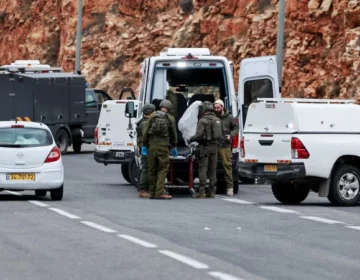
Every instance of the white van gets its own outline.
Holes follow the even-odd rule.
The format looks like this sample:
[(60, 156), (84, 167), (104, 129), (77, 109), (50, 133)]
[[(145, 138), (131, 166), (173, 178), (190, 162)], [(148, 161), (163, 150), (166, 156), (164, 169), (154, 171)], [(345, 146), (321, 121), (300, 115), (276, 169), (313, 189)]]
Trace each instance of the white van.
[[(133, 102), (134, 106), (139, 106), (146, 103), (151, 103), (158, 107), (162, 99), (169, 99), (175, 107), (177, 124), (191, 103), (198, 101), (208, 101), (213, 102), (218, 99), (223, 100), (227, 110), (229, 110), (239, 123), (241, 136), (243, 124), (245, 120), (248, 106), (259, 97), (280, 97), (275, 56), (251, 58), (242, 60), (240, 66), (239, 95), (235, 91), (233, 75), (234, 71), (233, 63), (222, 56), (212, 56), (208, 48), (170, 48), (158, 56), (146, 58), (141, 65), (141, 77), (140, 90), (136, 102), (129, 100), (125, 102)], [(234, 187), (234, 193), (238, 192), (239, 177), (238, 170), (240, 137), (234, 137), (232, 144), (233, 155), (232, 160)], [(173, 167), (176, 171), (177, 182), (188, 182), (189, 178), (188, 162), (174, 162)], [(186, 155), (189, 151), (181, 134), (178, 130), (178, 155)], [(218, 191), (222, 193), (226, 190), (222, 167), (219, 161), (218, 170)], [(197, 176), (197, 159), (194, 163), (195, 179)], [(141, 116), (137, 115), (132, 118), (134, 124)], [(245, 182), (254, 182), (245, 177), (239, 179)], [(122, 111), (123, 122), (129, 122)], [(118, 137), (127, 137), (123, 131)], [(130, 172), (123, 170), (125, 176)], [(180, 183), (173, 187), (182, 187)], [(113, 122), (120, 121), (114, 119)]]

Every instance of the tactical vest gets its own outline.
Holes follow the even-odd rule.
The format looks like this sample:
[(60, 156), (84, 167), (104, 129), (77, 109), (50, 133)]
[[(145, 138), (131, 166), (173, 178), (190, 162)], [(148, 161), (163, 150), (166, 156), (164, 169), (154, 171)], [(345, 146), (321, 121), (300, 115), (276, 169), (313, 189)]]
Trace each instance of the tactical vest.
[(169, 137), (169, 127), (170, 121), (168, 117), (167, 113), (166, 113), (162, 111), (156, 111), (153, 118), (151, 128), (150, 126), (149, 134), (156, 136), (165, 137)]
[(206, 128), (204, 132), (205, 133), (204, 138), (204, 139), (208, 141), (213, 140), (220, 141), (223, 135), (222, 134), (222, 128), (220, 119), (218, 118), (214, 115), (206, 115), (203, 117), (207, 119), (209, 124)]

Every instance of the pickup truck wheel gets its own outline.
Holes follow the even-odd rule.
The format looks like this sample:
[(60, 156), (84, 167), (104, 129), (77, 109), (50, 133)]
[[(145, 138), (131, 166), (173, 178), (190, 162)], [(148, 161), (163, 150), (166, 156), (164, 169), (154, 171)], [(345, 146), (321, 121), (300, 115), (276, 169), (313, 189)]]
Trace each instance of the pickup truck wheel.
[(54, 139), (57, 145), (61, 152), (61, 154), (66, 154), (68, 149), (69, 143), (69, 137), (67, 133), (64, 129), (59, 129), (56, 133)]
[(309, 193), (310, 189), (310, 188), (304, 185), (287, 183), (275, 183), (277, 184), (272, 184), (272, 191), (276, 199), (280, 202), (286, 204), (298, 204), (305, 200)]
[(345, 165), (340, 166), (333, 172), (328, 198), (331, 203), (338, 206), (352, 206), (357, 205), (360, 201), (360, 173), (359, 169), (354, 166), (345, 164)]
[(127, 182), (131, 184), (131, 182), (129, 174), (129, 165), (128, 163), (126, 164), (121, 164), (121, 171), (122, 175)]

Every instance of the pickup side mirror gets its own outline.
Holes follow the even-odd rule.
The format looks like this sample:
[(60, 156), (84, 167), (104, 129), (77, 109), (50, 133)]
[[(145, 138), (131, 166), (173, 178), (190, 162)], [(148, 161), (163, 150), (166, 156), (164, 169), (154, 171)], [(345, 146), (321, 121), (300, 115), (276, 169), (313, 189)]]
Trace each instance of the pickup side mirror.
[(136, 116), (135, 111), (134, 102), (130, 101), (126, 103), (125, 114), (125, 116), (129, 118), (129, 119), (131, 118), (135, 118)]

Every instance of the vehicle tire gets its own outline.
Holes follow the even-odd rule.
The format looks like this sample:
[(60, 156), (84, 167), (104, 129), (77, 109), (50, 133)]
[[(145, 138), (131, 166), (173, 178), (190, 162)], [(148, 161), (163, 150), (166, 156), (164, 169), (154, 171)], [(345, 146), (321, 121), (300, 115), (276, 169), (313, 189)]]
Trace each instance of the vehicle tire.
[(357, 205), (360, 201), (360, 172), (358, 168), (352, 165), (344, 164), (335, 169), (332, 175), (328, 199), (331, 203), (337, 206), (352, 206)]
[(63, 191), (64, 187), (63, 184), (60, 188), (56, 189), (54, 189), (50, 190), (50, 193), (51, 199), (55, 201), (62, 200), (63, 196)]
[(216, 194), (222, 194), (222, 195), (227, 193), (226, 182), (224, 181), (219, 181), (221, 182), (217, 182)]
[(35, 195), (39, 197), (43, 197), (46, 196), (47, 192), (46, 190), (35, 190)]
[(131, 184), (135, 187), (138, 188), (139, 181), (138, 170), (139, 168), (137, 167), (135, 158), (133, 157), (129, 163), (128, 168), (129, 176)]
[(286, 204), (298, 204), (305, 200), (309, 193), (310, 189), (310, 188), (306, 186), (301, 184), (281, 183), (275, 183), (277, 184), (272, 184), (272, 191), (276, 199), (280, 202)]
[(233, 193), (236, 194), (238, 193), (239, 189), (239, 180), (235, 180), (234, 182), (233, 180)]
[(131, 182), (129, 174), (129, 165), (128, 163), (126, 164), (121, 164), (121, 172), (123, 177), (127, 182), (131, 184)]
[(255, 179), (253, 179), (245, 177), (239, 176), (240, 181), (244, 184), (251, 185), (255, 183)]
[(81, 151), (82, 143), (80, 142), (75, 142), (74, 141), (73, 146), (74, 153), (81, 153)]
[(62, 155), (66, 154), (69, 146), (69, 137), (67, 133), (64, 129), (59, 129), (56, 133), (54, 138), (56, 143), (56, 144), (60, 150)]

